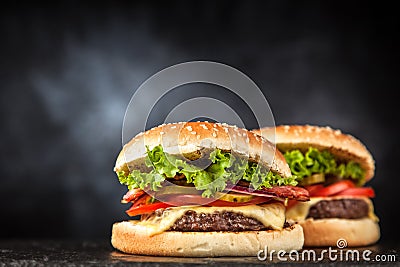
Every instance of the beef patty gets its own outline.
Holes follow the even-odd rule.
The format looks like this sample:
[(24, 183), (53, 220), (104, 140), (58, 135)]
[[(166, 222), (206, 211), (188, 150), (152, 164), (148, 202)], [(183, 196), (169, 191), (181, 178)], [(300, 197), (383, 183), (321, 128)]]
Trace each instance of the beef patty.
[(241, 214), (227, 211), (221, 212), (215, 212), (211, 214), (203, 213), (198, 213), (192, 210), (188, 210), (180, 219), (179, 218), (169, 230), (176, 231), (180, 231), (187, 232), (185, 231), (196, 232), (223, 231), (240, 231), (255, 230), (253, 231), (263, 230), (267, 229), (262, 223), (255, 219), (247, 217)]
[(367, 203), (361, 199), (339, 199), (335, 200), (325, 200), (321, 201), (310, 207), (309, 212), (307, 218), (321, 219), (328, 218), (358, 219), (364, 217), (368, 216), (369, 208)]

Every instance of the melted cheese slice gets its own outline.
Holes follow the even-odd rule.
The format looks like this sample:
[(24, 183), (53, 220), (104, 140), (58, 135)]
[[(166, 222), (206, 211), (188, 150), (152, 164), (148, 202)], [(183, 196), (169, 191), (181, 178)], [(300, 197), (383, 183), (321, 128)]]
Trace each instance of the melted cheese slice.
[(369, 198), (363, 197), (340, 196), (336, 197), (316, 197), (310, 198), (310, 201), (306, 202), (299, 202), (294, 206), (286, 210), (286, 217), (288, 220), (301, 221), (305, 220), (307, 218), (309, 211), (310, 207), (323, 200), (327, 200), (327, 201), (331, 200), (340, 199), (348, 199), (355, 198), (364, 200), (368, 205), (369, 209), (368, 213), (368, 217), (376, 222), (380, 220), (378, 218), (374, 213), (374, 208), (372, 202)]
[(282, 230), (285, 220), (285, 208), (283, 204), (279, 203), (271, 203), (273, 204), (259, 205), (252, 205), (237, 207), (213, 207), (191, 206), (174, 207), (165, 209), (161, 216), (155, 216), (155, 215), (137, 223), (138, 227), (142, 228), (141, 230), (151, 236), (165, 231), (172, 227), (174, 223), (184, 215), (187, 211), (192, 210), (199, 213), (211, 214), (215, 212), (225, 212), (223, 211), (238, 213), (248, 217), (253, 218), (261, 222), (266, 227), (276, 230)]

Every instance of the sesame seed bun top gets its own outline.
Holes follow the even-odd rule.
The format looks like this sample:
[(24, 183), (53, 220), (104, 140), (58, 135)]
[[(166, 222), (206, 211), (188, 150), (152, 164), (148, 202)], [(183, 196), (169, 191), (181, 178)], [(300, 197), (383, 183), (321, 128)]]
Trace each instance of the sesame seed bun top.
[(258, 162), (272, 171), (284, 177), (291, 177), (291, 172), (282, 154), (277, 150), (273, 144), (266, 139), (256, 134), (245, 129), (223, 123), (197, 122), (180, 122), (176, 123), (164, 124), (139, 134), (124, 146), (117, 159), (115, 164), (114, 171), (128, 170), (132, 168), (137, 169), (143, 169), (146, 152), (146, 145), (151, 151), (155, 146), (162, 145), (164, 151), (172, 155), (184, 155), (197, 154), (203, 149), (213, 149), (217, 148), (226, 151), (230, 151), (247, 157)]

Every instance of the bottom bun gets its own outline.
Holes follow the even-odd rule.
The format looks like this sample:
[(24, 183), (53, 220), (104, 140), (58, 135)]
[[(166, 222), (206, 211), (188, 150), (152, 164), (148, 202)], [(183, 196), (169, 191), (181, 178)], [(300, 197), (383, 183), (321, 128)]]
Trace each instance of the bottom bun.
[[(364, 246), (372, 244), (378, 241), (380, 237), (380, 229), (378, 223), (369, 218), (357, 219), (347, 219), (332, 218), (328, 219), (320, 219), (318, 220), (308, 219), (300, 223), (303, 227), (305, 239), (304, 246), (338, 246), (342, 248), (346, 246), (356, 247), (354, 246)], [(339, 244), (340, 238), (345, 240)], [(342, 243), (346, 243), (346, 245)]]
[(284, 250), (288, 252), (291, 250), (298, 250), (302, 248), (304, 241), (304, 237), (302, 227), (297, 224), (287, 227), (282, 230), (255, 231), (235, 232), (186, 232), (168, 231), (152, 236), (147, 235), (142, 227), (138, 226), (136, 221), (124, 221), (113, 225), (111, 242), (114, 248), (126, 253), (143, 255), (166, 256), (195, 257), (230, 256), (257, 256), (258, 252), (267, 246), (268, 250)]

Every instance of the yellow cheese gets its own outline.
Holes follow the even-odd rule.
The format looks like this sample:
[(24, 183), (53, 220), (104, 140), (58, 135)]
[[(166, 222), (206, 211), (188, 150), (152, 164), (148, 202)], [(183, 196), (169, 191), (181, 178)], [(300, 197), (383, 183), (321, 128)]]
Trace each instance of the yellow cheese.
[[(288, 220), (301, 221), (305, 220), (309, 212), (310, 207), (323, 200), (344, 199), (348, 199), (353, 198), (350, 196), (340, 196), (336, 197), (314, 197), (309, 200), (311, 201), (305, 202), (299, 202), (294, 206), (286, 210), (286, 217)], [(368, 217), (375, 221), (380, 221), (374, 213), (374, 208), (372, 202), (369, 198), (363, 197), (357, 197), (357, 199), (362, 199), (368, 204), (369, 208)]]
[(282, 230), (285, 220), (285, 208), (283, 204), (279, 203), (271, 203), (273, 204), (257, 205), (252, 205), (237, 207), (213, 207), (191, 206), (187, 206), (168, 208), (159, 216), (152, 216), (145, 220), (138, 222), (139, 227), (150, 236), (161, 233), (172, 227), (174, 223), (184, 215), (187, 211), (192, 210), (198, 213), (203, 213), (210, 214), (216, 212), (225, 212), (223, 211), (238, 213), (248, 217), (253, 218), (261, 222), (266, 227), (277, 230)]

